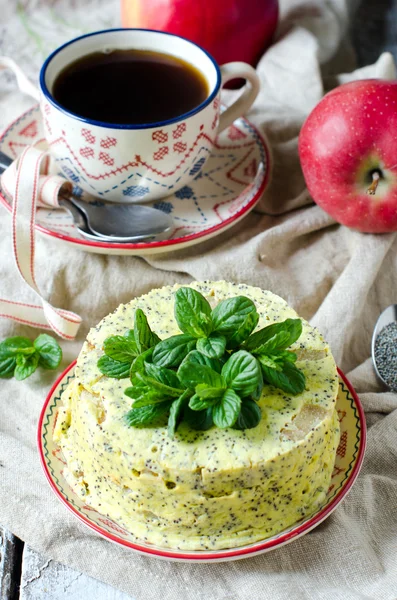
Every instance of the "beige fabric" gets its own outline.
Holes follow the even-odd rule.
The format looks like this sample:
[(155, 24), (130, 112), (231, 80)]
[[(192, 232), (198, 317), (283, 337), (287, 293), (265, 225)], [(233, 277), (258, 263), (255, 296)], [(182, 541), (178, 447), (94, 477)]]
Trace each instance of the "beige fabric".
[[(37, 372), (27, 382), (2, 381), (0, 400), (0, 521), (37, 550), (124, 590), (137, 600), (268, 600), (397, 600), (397, 395), (382, 392), (373, 374), (370, 358), (371, 332), (380, 310), (396, 300), (397, 280), (396, 235), (363, 235), (336, 225), (317, 206), (309, 204), (299, 166), (296, 148), (299, 125), (327, 88), (338, 81), (334, 74), (352, 68), (352, 56), (347, 43), (340, 45), (352, 6), (341, 0), (314, 2), (283, 0), (280, 38), (258, 65), (264, 88), (250, 115), (271, 140), (275, 161), (273, 182), (260, 206), (267, 214), (251, 214), (236, 227), (210, 241), (182, 252), (159, 256), (149, 260), (87, 255), (39, 237), (37, 247), (39, 281), (51, 302), (84, 316), (79, 342), (62, 344), (65, 354), (63, 367), (75, 357), (90, 326), (119, 304), (156, 286), (195, 279), (225, 279), (259, 285), (281, 295), (301, 314), (325, 332), (340, 366), (348, 373), (364, 404), (369, 424), (368, 447), (363, 469), (347, 500), (321, 526), (296, 542), (258, 558), (215, 565), (183, 565), (141, 557), (102, 539), (79, 523), (55, 498), (41, 473), (35, 438), (39, 410), (55, 376), (49, 372)], [(94, 0), (72, 2), (35, 0), (16, 12), (17, 3), (2, 1), (2, 53), (10, 55), (33, 75), (47, 52), (61, 42), (85, 30), (103, 28), (118, 22), (118, 1)], [(32, 293), (24, 288), (11, 261), (9, 217), (1, 210), (0, 265), (1, 295), (31, 301)], [(0, 75), (0, 115), (5, 124), (29, 103), (15, 93), (12, 80)], [(393, 61), (386, 54), (372, 67), (339, 79), (366, 76), (395, 76)], [(18, 334), (35, 336), (35, 331), (0, 320), (0, 337)]]

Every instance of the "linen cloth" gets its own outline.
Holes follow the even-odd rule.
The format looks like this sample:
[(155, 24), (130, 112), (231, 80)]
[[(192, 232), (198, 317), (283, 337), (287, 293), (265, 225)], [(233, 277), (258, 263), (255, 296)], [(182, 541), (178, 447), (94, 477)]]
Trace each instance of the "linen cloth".
[[(384, 54), (375, 65), (352, 73), (354, 57), (344, 35), (355, 4), (339, 0), (311, 2), (304, 0), (282, 0), (279, 32), (276, 41), (257, 66), (264, 87), (249, 116), (271, 142), (274, 159), (273, 180), (258, 208), (237, 226), (209, 241), (179, 252), (154, 256), (149, 259), (89, 255), (38, 236), (36, 257), (40, 283), (50, 302), (81, 314), (84, 320), (77, 342), (62, 342), (65, 366), (76, 357), (88, 329), (119, 304), (162, 285), (208, 279), (225, 279), (259, 286), (281, 295), (304, 317), (320, 328), (330, 343), (337, 362), (355, 385), (365, 409), (369, 428), (367, 451), (362, 471), (349, 496), (325, 522), (308, 535), (268, 554), (240, 561), (209, 565), (172, 563), (144, 557), (105, 541), (78, 522), (55, 498), (42, 473), (36, 448), (36, 428), (40, 409), (55, 376), (52, 372), (38, 371), (26, 381), (2, 380), (0, 398), (0, 522), (38, 551), (123, 590), (137, 600), (288, 600), (397, 600), (397, 395), (382, 391), (374, 375), (369, 353), (372, 330), (381, 309), (396, 301), (397, 279), (396, 234), (376, 235), (360, 234), (335, 224), (318, 206), (312, 204), (304, 185), (297, 154), (297, 138), (302, 122), (327, 88), (350, 79), (368, 76), (395, 78), (393, 59)], [(21, 4), (1, 0), (0, 53), (10, 55), (34, 78), (48, 51), (82, 32), (119, 25), (118, 0), (32, 1)], [(35, 298), (18, 277), (11, 259), (10, 219), (3, 210), (0, 214), (0, 295), (30, 301)], [(0, 117), (4, 125), (31, 105), (31, 100), (17, 94), (12, 76), (0, 74)], [(12, 335), (37, 336), (37, 331), (0, 319), (0, 339)]]

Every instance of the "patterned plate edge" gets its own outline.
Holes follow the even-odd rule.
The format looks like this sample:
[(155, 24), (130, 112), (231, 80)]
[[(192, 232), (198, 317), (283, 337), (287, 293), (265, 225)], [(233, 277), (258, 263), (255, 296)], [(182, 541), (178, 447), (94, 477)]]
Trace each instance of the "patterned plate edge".
[(356, 441), (353, 455), (342, 481), (323, 507), (302, 523), (261, 542), (257, 542), (246, 547), (207, 552), (177, 552), (157, 547), (152, 548), (128, 541), (104, 530), (79, 512), (75, 506), (63, 496), (63, 489), (53, 471), (46, 444), (43, 444), (44, 432), (48, 435), (49, 420), (56, 405), (56, 401), (48, 410), (48, 406), (57, 391), (57, 400), (74, 374), (68, 374), (75, 368), (76, 360), (60, 375), (51, 389), (43, 406), (38, 423), (37, 441), (41, 463), (45, 474), (51, 488), (61, 502), (86, 525), (110, 541), (123, 545), (139, 552), (161, 558), (195, 562), (224, 560), (247, 557), (257, 554), (289, 542), (307, 532), (323, 521), (337, 506), (350, 490), (360, 470), (364, 456), (366, 444), (366, 425), (363, 407), (354, 389), (342, 371), (338, 367), (338, 373), (342, 389), (349, 401), (356, 420)]

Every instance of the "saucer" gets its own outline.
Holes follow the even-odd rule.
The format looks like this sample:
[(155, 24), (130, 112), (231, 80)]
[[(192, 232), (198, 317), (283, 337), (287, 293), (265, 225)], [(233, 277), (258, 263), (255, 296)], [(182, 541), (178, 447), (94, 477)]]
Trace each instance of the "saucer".
[(50, 486), (57, 497), (80, 521), (106, 539), (143, 555), (181, 562), (217, 562), (240, 559), (264, 553), (288, 543), (307, 533), (326, 519), (346, 496), (357, 477), (361, 467), (364, 455), (366, 442), (366, 428), (364, 412), (359, 399), (354, 389), (343, 373), (338, 368), (339, 380), (339, 390), (336, 402), (336, 407), (340, 424), (340, 439), (330, 486), (323, 504), (316, 512), (277, 534), (261, 541), (239, 547), (221, 550), (186, 551), (156, 546), (137, 538), (120, 524), (101, 514), (87, 504), (71, 489), (64, 476), (65, 462), (60, 449), (54, 442), (52, 436), (57, 416), (57, 410), (62, 404), (61, 395), (74, 376), (75, 360), (60, 376), (51, 389), (43, 406), (38, 426), (37, 439), (41, 463)]
[[(121, 244), (86, 240), (77, 230), (69, 213), (51, 208), (39, 208), (37, 213), (36, 228), (40, 233), (85, 251), (96, 253), (120, 255), (136, 255), (141, 256), (178, 250), (207, 240), (221, 233), (237, 223), (252, 210), (262, 195), (268, 183), (271, 164), (270, 151), (267, 143), (257, 129), (246, 118), (239, 118), (218, 136), (212, 153), (201, 170), (203, 159), (199, 159), (191, 170), (191, 174), (198, 173), (192, 181), (174, 194), (146, 204), (170, 214), (174, 220), (174, 230), (169, 239), (150, 243), (129, 243)], [(0, 151), (16, 159), (26, 145), (33, 145), (44, 138), (42, 118), (39, 107), (35, 106), (23, 114), (10, 125), (6, 129), (0, 137)], [(74, 194), (78, 197), (84, 199), (84, 193), (80, 186), (78, 177), (73, 172)], [(0, 202), (11, 213), (10, 202), (0, 193)]]

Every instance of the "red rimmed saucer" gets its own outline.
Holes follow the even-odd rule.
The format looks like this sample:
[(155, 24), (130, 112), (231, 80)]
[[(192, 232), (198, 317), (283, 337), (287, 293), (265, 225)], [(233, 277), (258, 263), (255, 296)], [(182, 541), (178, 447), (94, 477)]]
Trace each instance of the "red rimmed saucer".
[[(119, 244), (90, 241), (81, 236), (74, 224), (71, 216), (64, 210), (38, 208), (36, 228), (40, 233), (85, 251), (105, 254), (128, 255), (136, 255), (140, 256), (177, 250), (205, 241), (221, 233), (237, 223), (252, 210), (261, 197), (268, 183), (271, 165), (270, 151), (267, 142), (254, 126), (244, 118), (240, 118), (218, 136), (213, 152), (203, 167), (200, 163), (195, 166), (197, 174), (191, 183), (175, 193), (163, 199), (146, 203), (168, 213), (174, 218), (175, 228), (169, 240), (136, 244)], [(26, 145), (32, 145), (43, 139), (42, 117), (38, 105), (23, 114), (10, 125), (6, 129), (0, 137), (0, 151), (14, 158), (18, 156)], [(10, 202), (0, 192), (0, 202), (10, 213), (11, 209)], [(75, 180), (75, 194), (84, 198), (84, 193), (79, 186), (79, 181)]]
[(341, 437), (330, 487), (324, 504), (314, 515), (299, 522), (278, 534), (259, 542), (231, 549), (211, 551), (193, 551), (173, 550), (143, 543), (117, 523), (104, 516), (85, 504), (71, 489), (63, 476), (64, 462), (60, 450), (52, 440), (52, 434), (55, 423), (56, 410), (61, 404), (61, 395), (73, 376), (75, 361), (64, 372), (55, 383), (48, 395), (40, 416), (38, 428), (38, 446), (42, 465), (49, 484), (56, 495), (67, 508), (86, 525), (108, 540), (131, 549), (141, 554), (169, 560), (184, 562), (217, 562), (240, 559), (261, 554), (288, 543), (307, 533), (326, 519), (346, 496), (357, 477), (363, 460), (366, 442), (366, 428), (363, 408), (353, 388), (342, 372), (338, 369), (339, 377), (339, 391), (336, 405), (340, 421)]

